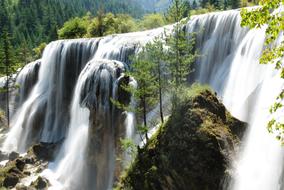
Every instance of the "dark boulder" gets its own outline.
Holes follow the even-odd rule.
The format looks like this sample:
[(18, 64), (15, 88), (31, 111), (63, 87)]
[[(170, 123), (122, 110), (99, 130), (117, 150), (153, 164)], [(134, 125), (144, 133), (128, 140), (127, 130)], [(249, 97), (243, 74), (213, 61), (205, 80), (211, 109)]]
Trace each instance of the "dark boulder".
[(14, 162), (17, 162), (15, 164), (17, 168), (21, 171), (23, 171), (25, 166), (25, 162), (23, 160), (19, 159), (18, 159)]
[(37, 189), (43, 190), (48, 188), (48, 184), (49, 184), (48, 180), (42, 177), (38, 177), (37, 180), (32, 183), (32, 187), (35, 187)]
[(7, 188), (11, 188), (15, 187), (18, 182), (19, 182), (19, 178), (18, 176), (13, 174), (10, 174), (6, 176), (3, 182), (3, 186)]

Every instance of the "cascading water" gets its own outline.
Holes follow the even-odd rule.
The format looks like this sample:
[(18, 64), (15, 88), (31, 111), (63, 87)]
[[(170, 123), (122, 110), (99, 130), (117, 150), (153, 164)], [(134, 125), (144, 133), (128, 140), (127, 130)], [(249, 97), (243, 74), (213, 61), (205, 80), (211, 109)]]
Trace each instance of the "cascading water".
[(23, 103), (28, 97), (33, 87), (37, 81), (38, 77), (38, 74), (40, 66), (40, 60), (30, 63), (24, 67), (16, 78), (15, 85), (17, 89), (14, 96), (14, 100), (12, 101), (13, 111), (23, 104)]
[(249, 129), (246, 135), (243, 146), (238, 157), (233, 163), (234, 171), (233, 178), (229, 184), (225, 189), (241, 190), (272, 190), (281, 189), (281, 182), (283, 163), (283, 149), (273, 136), (268, 133), (266, 127), (269, 117), (269, 108), (284, 85), (284, 81), (279, 79), (279, 76), (272, 66), (263, 65), (259, 65), (259, 59), (264, 46), (265, 32), (263, 29), (249, 31), (240, 27), (240, 20), (239, 11), (226, 11), (226, 12), (210, 14), (195, 17), (188, 23), (187, 28), (189, 32), (195, 32), (202, 31), (200, 35), (197, 35), (197, 47), (200, 49), (202, 57), (197, 61), (196, 68), (196, 76), (197, 80), (203, 83), (207, 83), (216, 90), (222, 98), (225, 105), (235, 117), (249, 122)]
[(12, 120), (11, 125), (13, 126), (6, 139), (2, 148), (5, 151), (17, 151), (24, 152), (31, 143), (40, 141), (47, 142), (56, 142), (62, 140), (65, 135), (69, 121), (68, 109), (71, 100), (70, 93), (72, 93), (76, 80), (82, 69), (88, 60), (95, 52), (97, 45), (97, 40), (80, 40), (82, 41), (69, 42), (59, 41), (51, 43), (46, 49), (41, 60), (41, 66), (39, 71), (38, 80), (26, 101), (19, 107)]
[[(26, 151), (31, 143), (42, 141), (47, 142), (56, 142), (65, 138), (64, 144), (55, 162), (50, 165), (49, 171), (55, 178), (53, 185), (58, 188), (96, 189), (106, 189), (110, 187), (117, 176), (120, 169), (115, 162), (114, 154), (120, 151), (116, 140), (126, 135), (130, 137), (133, 132), (133, 114), (125, 115), (111, 106), (109, 98), (127, 99), (125, 93), (118, 88), (120, 82), (131, 82), (121, 74), (123, 70), (114, 65), (129, 64), (128, 56), (137, 52), (137, 43), (144, 44), (162, 33), (165, 29), (161, 28), (155, 30), (119, 35), (110, 36), (99, 39), (84, 39), (52, 42), (46, 49), (42, 59), (37, 82), (17, 110), (12, 124), (12, 128), (2, 148), (6, 150)], [(263, 30), (249, 30), (240, 27), (240, 20), (239, 11), (227, 11), (197, 16), (193, 17), (186, 26), (187, 32), (197, 32), (196, 47), (202, 56), (196, 61), (194, 77), (196, 81), (210, 84), (221, 97), (224, 103), (233, 115), (250, 123), (243, 146), (238, 157), (233, 163), (234, 173), (232, 179), (224, 189), (243, 190), (265, 190), (269, 189), (274, 190), (282, 188), (281, 179), (283, 163), (283, 150), (277, 142), (266, 130), (265, 126), (268, 118), (268, 110), (275, 97), (284, 84), (272, 67), (257, 64), (261, 53), (265, 36)], [(127, 127), (126, 134), (124, 134), (125, 128), (123, 124), (126, 117)], [(93, 182), (89, 180), (88, 176), (93, 176)], [(70, 176), (70, 171), (75, 172)], [(77, 169), (73, 170), (75, 164)]]
[[(114, 172), (113, 164), (115, 159), (114, 148), (118, 134), (122, 122), (119, 122), (119, 113), (111, 103), (110, 98), (117, 100), (120, 82), (123, 78), (124, 65), (121, 62), (104, 60), (96, 61), (94, 60), (89, 62), (81, 73), (76, 86), (72, 103), (70, 128), (65, 142), (54, 165), (53, 171), (45, 171), (49, 180), (51, 175), (61, 183), (56, 182), (51, 189), (90, 189), (90, 187), (97, 189), (110, 189), (113, 183), (112, 176)], [(81, 182), (76, 180), (81, 177)]]

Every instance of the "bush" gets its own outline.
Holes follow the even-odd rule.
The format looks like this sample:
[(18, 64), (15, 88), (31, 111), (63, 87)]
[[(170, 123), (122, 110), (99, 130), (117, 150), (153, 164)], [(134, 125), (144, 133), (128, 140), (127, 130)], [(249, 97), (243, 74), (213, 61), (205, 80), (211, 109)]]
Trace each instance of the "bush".
[(139, 25), (141, 29), (151, 29), (159, 27), (164, 26), (166, 23), (164, 19), (163, 15), (159, 14), (147, 14), (149, 15), (145, 15), (142, 20), (141, 20)]
[(88, 23), (86, 19), (84, 18), (80, 18), (76, 17), (66, 22), (62, 28), (58, 31), (58, 35), (60, 39), (65, 39), (80, 38), (84, 37), (87, 33), (87, 29)]

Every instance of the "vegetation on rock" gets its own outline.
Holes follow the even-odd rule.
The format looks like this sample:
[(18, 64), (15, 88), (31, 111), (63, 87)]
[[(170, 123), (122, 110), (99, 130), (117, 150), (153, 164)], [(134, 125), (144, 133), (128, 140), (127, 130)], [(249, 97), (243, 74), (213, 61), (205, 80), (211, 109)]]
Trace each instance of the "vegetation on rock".
[(149, 141), (146, 146), (138, 150), (137, 158), (122, 178), (117, 188), (120, 189), (169, 189), (190, 189), (194, 190), (215, 189), (221, 189), (223, 180), (227, 173), (230, 158), (235, 152), (236, 148), (239, 144), (245, 129), (245, 123), (233, 118), (210, 90), (199, 86), (194, 86), (193, 88), (185, 92), (179, 103), (166, 123), (160, 127), (156, 134)]

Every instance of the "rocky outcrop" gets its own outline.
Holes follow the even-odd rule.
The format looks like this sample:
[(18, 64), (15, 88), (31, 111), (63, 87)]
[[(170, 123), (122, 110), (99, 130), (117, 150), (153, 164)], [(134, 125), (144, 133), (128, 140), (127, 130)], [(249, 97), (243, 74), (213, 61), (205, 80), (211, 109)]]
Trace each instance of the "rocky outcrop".
[[(3, 154), (3, 158), (7, 158), (7, 162), (4, 166), (0, 166), (0, 188), (12, 188), (16, 187), (16, 189), (47, 189), (49, 185), (49, 181), (38, 175), (47, 167), (48, 162), (53, 160), (54, 156), (57, 152), (58, 148), (61, 144), (61, 142), (57, 143), (40, 143), (33, 146), (28, 150), (27, 154), (23, 155), (19, 155), (17, 152), (13, 152), (8, 155)], [(38, 176), (35, 181), (28, 185), (30, 186), (26, 186), (21, 182), (23, 181), (31, 176)]]
[(227, 171), (229, 164), (230, 158), (235, 152), (239, 144), (245, 129), (245, 123), (233, 118), (213, 93), (209, 90), (201, 90), (193, 95), (187, 96), (173, 112), (172, 116), (168, 120), (151, 139), (144, 148), (138, 150), (137, 158), (121, 180), (118, 189), (133, 189), (137, 190), (144, 189), (159, 190), (163, 189), (180, 190), (212, 190), (221, 189), (223, 179), (228, 175)]

